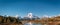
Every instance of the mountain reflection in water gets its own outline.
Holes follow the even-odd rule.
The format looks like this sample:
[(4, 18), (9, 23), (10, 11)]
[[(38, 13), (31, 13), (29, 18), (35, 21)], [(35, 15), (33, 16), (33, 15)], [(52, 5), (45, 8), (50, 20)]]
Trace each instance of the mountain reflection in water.
[(23, 25), (43, 25), (39, 23), (37, 23), (39, 24), (28, 22), (30, 23), (26, 23)]

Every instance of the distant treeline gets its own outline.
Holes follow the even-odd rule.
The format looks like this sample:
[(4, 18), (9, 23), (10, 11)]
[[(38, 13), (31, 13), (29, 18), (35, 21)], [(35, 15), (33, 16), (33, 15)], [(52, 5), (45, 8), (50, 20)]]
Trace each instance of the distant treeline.
[(21, 23), (22, 25), (22, 23), (19, 18), (17, 18), (9, 16), (8, 17), (0, 16), (0, 24), (3, 23)]

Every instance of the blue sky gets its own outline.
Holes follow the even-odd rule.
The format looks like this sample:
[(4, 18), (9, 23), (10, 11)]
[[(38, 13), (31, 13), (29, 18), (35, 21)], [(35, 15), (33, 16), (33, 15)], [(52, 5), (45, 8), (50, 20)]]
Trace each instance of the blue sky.
[(33, 13), (33, 15), (39, 16), (39, 17), (44, 15), (48, 15), (51, 16), (60, 14), (60, 0), (0, 0), (0, 15), (6, 15), (15, 16), (17, 13), (19, 16), (23, 16), (22, 17), (27, 15), (29, 12)]

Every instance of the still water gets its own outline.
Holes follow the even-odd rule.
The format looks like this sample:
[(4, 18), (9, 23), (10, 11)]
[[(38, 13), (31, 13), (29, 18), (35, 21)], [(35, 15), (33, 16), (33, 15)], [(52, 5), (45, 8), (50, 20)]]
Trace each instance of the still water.
[(39, 23), (37, 23), (39, 24), (28, 22), (30, 23), (26, 23), (23, 25), (43, 25)]

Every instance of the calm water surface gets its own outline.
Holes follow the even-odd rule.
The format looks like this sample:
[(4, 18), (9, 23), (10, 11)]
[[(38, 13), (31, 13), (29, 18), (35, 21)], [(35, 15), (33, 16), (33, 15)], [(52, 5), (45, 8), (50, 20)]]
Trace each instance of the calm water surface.
[(30, 23), (26, 23), (23, 25), (43, 25), (39, 23), (37, 23), (39, 24), (28, 22)]

